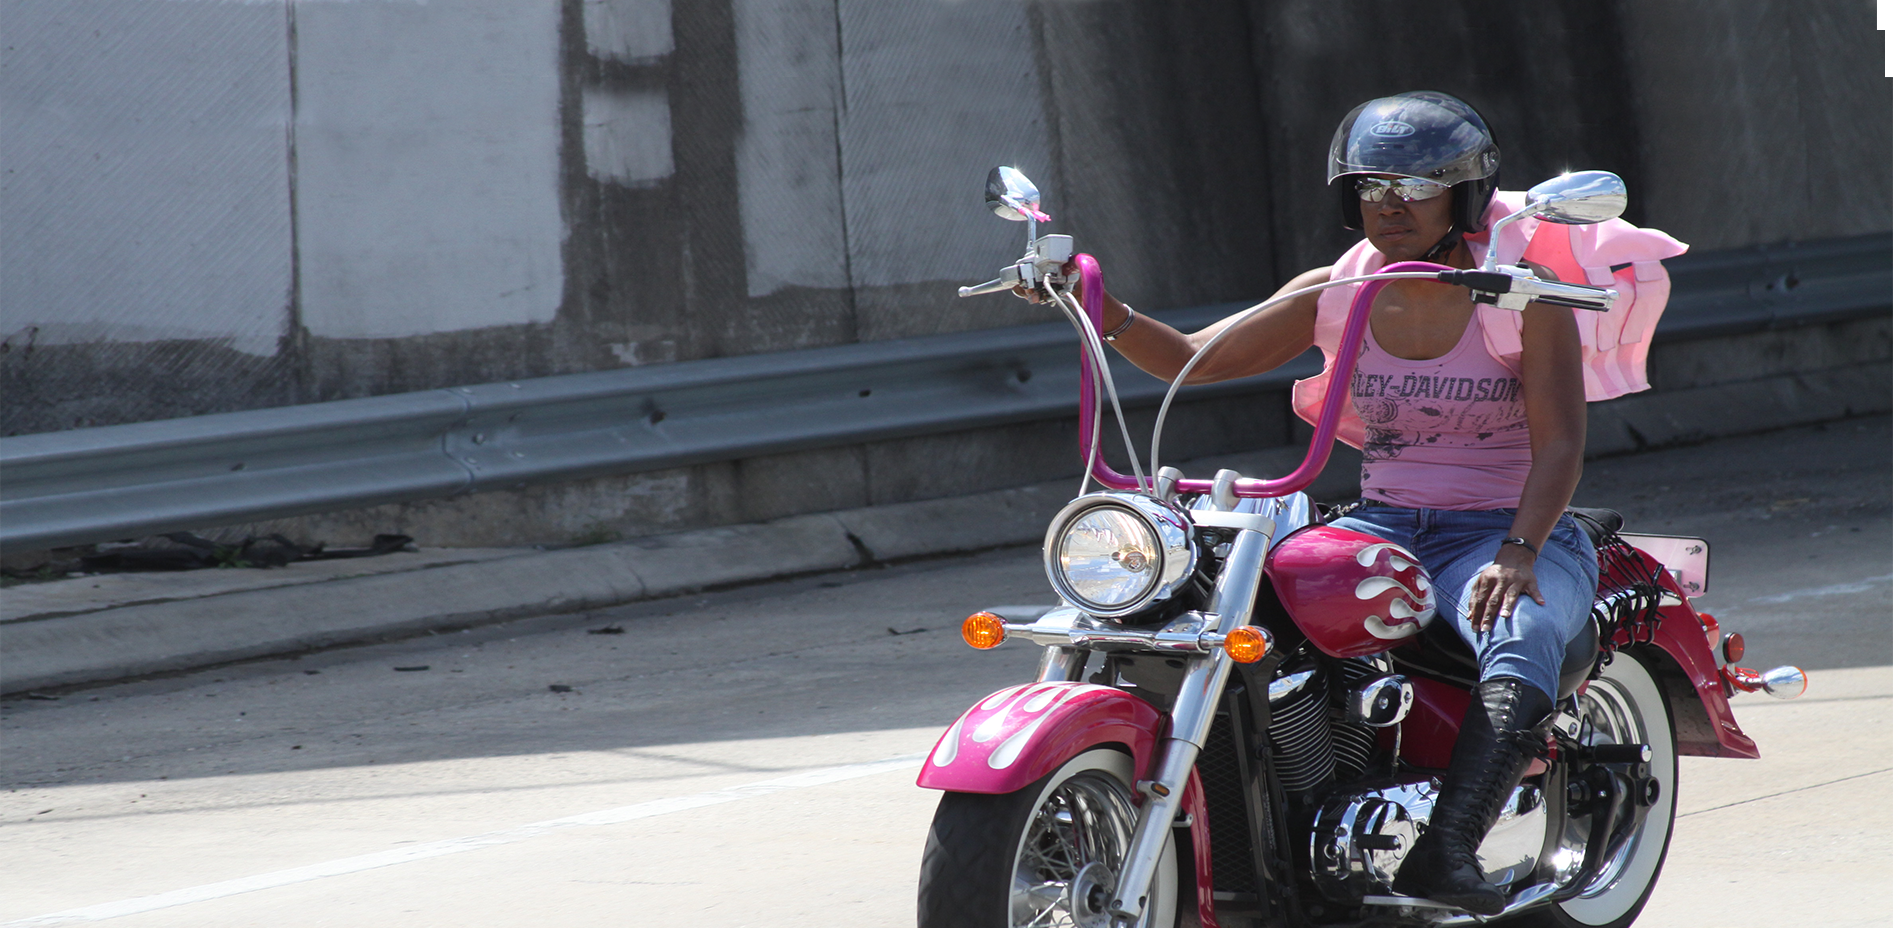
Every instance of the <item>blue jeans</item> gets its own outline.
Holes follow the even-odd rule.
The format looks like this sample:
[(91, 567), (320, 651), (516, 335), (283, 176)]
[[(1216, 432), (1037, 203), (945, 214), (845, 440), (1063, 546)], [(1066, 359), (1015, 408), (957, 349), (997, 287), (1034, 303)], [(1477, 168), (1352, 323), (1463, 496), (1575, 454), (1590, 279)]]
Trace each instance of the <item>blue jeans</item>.
[(1329, 524), (1401, 544), (1413, 553), (1433, 579), (1440, 621), (1450, 621), (1478, 658), (1481, 680), (1512, 676), (1534, 685), (1555, 701), (1560, 668), (1567, 645), (1584, 628), (1598, 585), (1598, 563), (1594, 546), (1569, 515), (1562, 515), (1535, 562), (1534, 571), (1545, 606), (1521, 594), (1510, 619), (1498, 619), (1486, 633), (1473, 631), (1466, 606), (1475, 579), (1492, 562), (1502, 541), (1510, 535), (1515, 509), (1464, 511), (1404, 508), (1370, 503)]

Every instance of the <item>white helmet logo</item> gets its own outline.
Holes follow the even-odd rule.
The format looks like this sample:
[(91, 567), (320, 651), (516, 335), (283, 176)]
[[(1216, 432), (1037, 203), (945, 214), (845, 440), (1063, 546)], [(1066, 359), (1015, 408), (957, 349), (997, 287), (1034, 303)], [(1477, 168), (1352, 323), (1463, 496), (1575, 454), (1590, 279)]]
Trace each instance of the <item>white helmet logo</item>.
[(1415, 127), (1407, 123), (1396, 121), (1387, 121), (1372, 126), (1369, 131), (1373, 135), (1386, 138), (1395, 138), (1409, 136), (1417, 131)]

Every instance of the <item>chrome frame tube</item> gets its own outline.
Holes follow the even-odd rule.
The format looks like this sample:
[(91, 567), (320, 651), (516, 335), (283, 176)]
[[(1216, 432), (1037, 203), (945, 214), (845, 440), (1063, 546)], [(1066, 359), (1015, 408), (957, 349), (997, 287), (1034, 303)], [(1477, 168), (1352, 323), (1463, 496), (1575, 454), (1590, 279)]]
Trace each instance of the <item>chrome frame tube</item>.
[(1081, 648), (1052, 646), (1046, 648), (1041, 658), (1039, 669), (1036, 679), (1040, 682), (1076, 681), (1080, 680), (1089, 656), (1089, 652)]
[[(1253, 613), (1265, 561), (1272, 540), (1269, 534), (1245, 529), (1239, 532), (1226, 559), (1206, 611), (1225, 618), (1228, 629), (1248, 623)], [(1225, 627), (1219, 625), (1211, 631), (1223, 631)]]
[[(1157, 866), (1191, 772), (1211, 724), (1234, 662), (1219, 647), (1187, 669), (1171, 713), (1171, 728), (1151, 780), (1138, 784), (1145, 797), (1133, 841), (1126, 853), (1111, 906), (1113, 917), (1132, 922), (1142, 913)], [(1271, 540), (1266, 533), (1244, 530), (1237, 535), (1206, 613), (1204, 636), (1224, 634), (1224, 630), (1248, 623), (1252, 615), (1264, 560)]]
[[(1152, 780), (1138, 784), (1145, 800), (1140, 809), (1135, 835), (1124, 859), (1123, 872), (1119, 875), (1110, 908), (1113, 916), (1133, 923), (1142, 913), (1167, 839), (1178, 811), (1189, 775), (1199, 754), (1200, 744), (1177, 738), (1170, 738), (1165, 741), (1160, 762)], [(1192, 676), (1199, 671), (1226, 680), (1230, 662), (1226, 654), (1219, 653), (1191, 670)], [(1135, 896), (1127, 899), (1126, 887), (1137, 887)]]

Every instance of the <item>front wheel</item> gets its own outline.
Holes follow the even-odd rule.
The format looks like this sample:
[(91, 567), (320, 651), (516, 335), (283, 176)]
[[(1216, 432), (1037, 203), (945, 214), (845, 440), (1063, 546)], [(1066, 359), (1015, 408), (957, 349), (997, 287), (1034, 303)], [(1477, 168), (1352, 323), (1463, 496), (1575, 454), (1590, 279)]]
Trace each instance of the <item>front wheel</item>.
[[(1545, 928), (1625, 928), (1635, 921), (1650, 897), (1663, 865), (1674, 826), (1677, 761), (1674, 731), (1668, 703), (1647, 659), (1631, 651), (1620, 651), (1580, 698), (1580, 718), (1591, 744), (1647, 744), (1651, 747), (1650, 774), (1657, 782), (1657, 797), (1647, 810), (1641, 826), (1598, 869), (1595, 876), (1571, 899), (1523, 914), (1517, 923)], [(1588, 817), (1575, 818), (1562, 843), (1568, 855), (1574, 850), (1580, 855), (1590, 822)]]
[[(1088, 928), (1110, 924), (1106, 909), (1137, 823), (1132, 759), (1118, 751), (1100, 747), (1078, 755), (1048, 776), (1013, 793), (997, 795), (945, 793), (929, 831), (920, 874), (918, 918), (919, 928)], [(1139, 928), (1172, 928), (1176, 924), (1177, 874), (1174, 841), (1167, 841)]]

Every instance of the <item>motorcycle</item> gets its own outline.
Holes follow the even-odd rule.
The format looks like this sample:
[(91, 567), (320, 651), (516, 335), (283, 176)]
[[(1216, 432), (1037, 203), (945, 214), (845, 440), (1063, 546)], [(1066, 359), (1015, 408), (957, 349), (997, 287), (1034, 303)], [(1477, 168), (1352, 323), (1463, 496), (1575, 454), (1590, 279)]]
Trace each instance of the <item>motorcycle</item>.
[[(1163, 419), (1190, 370), (1218, 341), (1212, 339), (1177, 375), (1160, 408), (1145, 470), (1131, 441), (1099, 334), (1103, 290), (1097, 261), (1074, 251), (1070, 235), (1039, 235), (1040, 193), (1024, 174), (1003, 165), (989, 175), (986, 200), (1001, 217), (1028, 222), (1026, 254), (989, 283), (960, 289), (961, 296), (1025, 289), (1061, 308), (1080, 336), (1080, 451), (1086, 483), (1048, 527), (1042, 557), (1059, 606), (978, 611), (962, 623), (963, 640), (980, 650), (1018, 639), (1044, 647), (1035, 678), (980, 699), (946, 730), (924, 762), (918, 785), (944, 791), (928, 834), (919, 885), (920, 928), (1379, 925), (1468, 925), (1495, 921), (1546, 926), (1628, 926), (1642, 910), (1661, 871), (1674, 824), (1678, 755), (1759, 757), (1729, 707), (1737, 691), (1793, 698), (1806, 690), (1806, 675), (1794, 666), (1759, 672), (1739, 666), (1744, 642), (1691, 604), (1708, 589), (1709, 544), (1701, 539), (1627, 532), (1613, 511), (1577, 510), (1599, 553), (1601, 579), (1589, 629), (1568, 647), (1546, 740), (1477, 853), (1483, 871), (1509, 898), (1500, 916), (1482, 916), (1391, 890), (1392, 878), (1427, 823), (1479, 670), (1449, 622), (1435, 622), (1430, 577), (1402, 547), (1325, 525), (1304, 490), (1327, 463), (1345, 391), (1329, 389), (1303, 463), (1287, 477), (1255, 480), (1226, 469), (1205, 480), (1158, 465)], [(1541, 279), (1524, 267), (1498, 267), (1492, 255), (1476, 270), (1409, 261), (1276, 297), (1247, 313), (1316, 289), (1358, 283), (1330, 383), (1348, 384), (1375, 294), (1392, 279), (1433, 279), (1469, 288), (1475, 300), (1517, 310), (1532, 300), (1603, 312), (1614, 291)], [(1621, 214), (1627, 195), (1617, 176), (1592, 170), (1551, 179), (1528, 192), (1525, 209), (1508, 216), (1569, 224), (1601, 222)], [(1102, 459), (1103, 395), (1113, 410), (1133, 471), (1122, 475)]]

